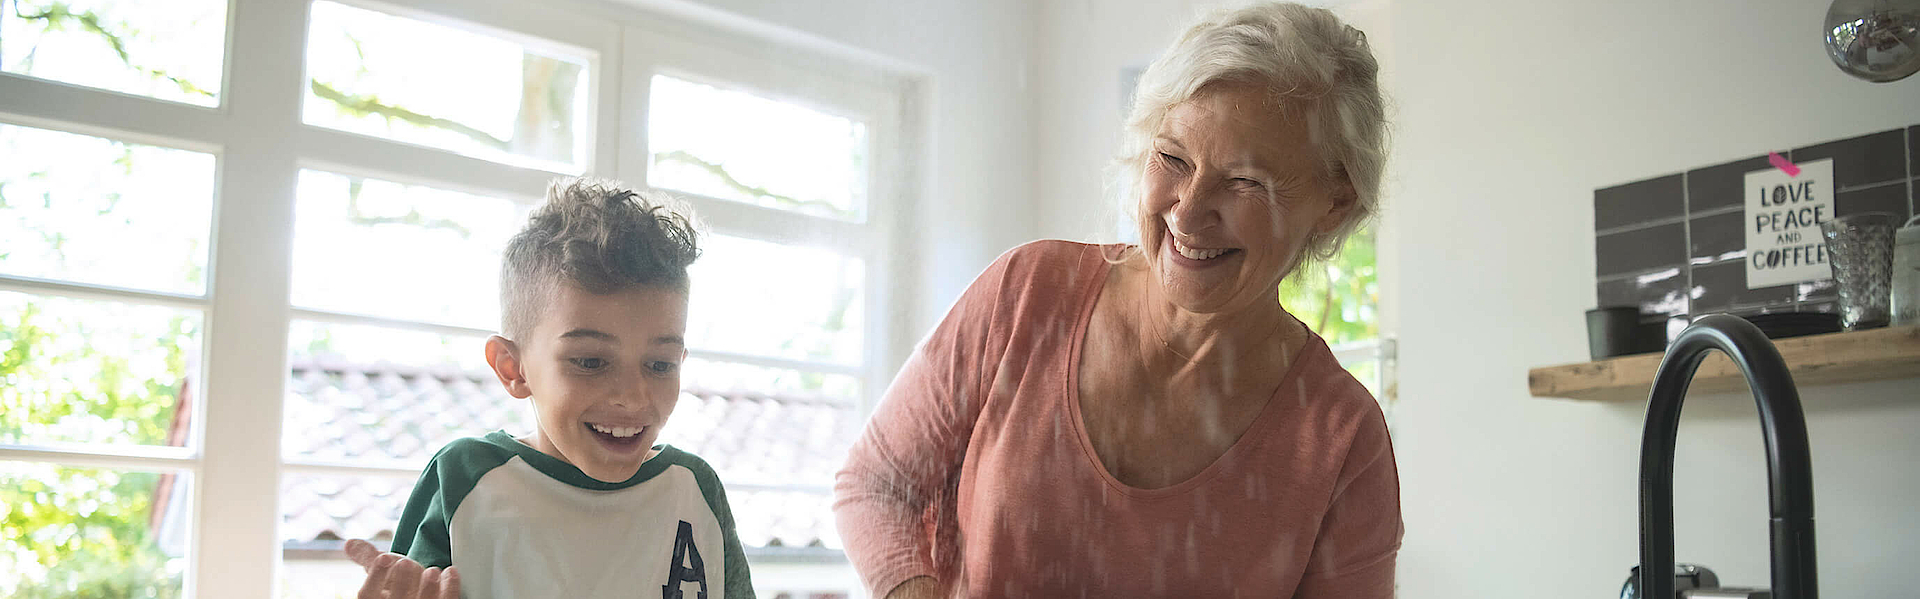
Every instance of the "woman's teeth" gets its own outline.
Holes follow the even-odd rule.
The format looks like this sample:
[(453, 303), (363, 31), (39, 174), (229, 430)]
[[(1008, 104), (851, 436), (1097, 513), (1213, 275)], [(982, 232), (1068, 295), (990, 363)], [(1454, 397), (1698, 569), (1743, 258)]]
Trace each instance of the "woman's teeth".
[(1187, 258), (1197, 260), (1207, 260), (1215, 258), (1230, 251), (1230, 248), (1203, 249), (1196, 249), (1185, 246), (1176, 241), (1173, 244), (1174, 249), (1181, 255)]
[(619, 438), (630, 437), (639, 434), (645, 427), (610, 427), (598, 424), (589, 424), (590, 427), (599, 432)]

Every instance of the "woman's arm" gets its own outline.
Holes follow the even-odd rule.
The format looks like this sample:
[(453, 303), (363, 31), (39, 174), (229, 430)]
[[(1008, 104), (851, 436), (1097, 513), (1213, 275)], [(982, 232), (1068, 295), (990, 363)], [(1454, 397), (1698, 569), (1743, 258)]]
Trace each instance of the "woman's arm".
[[(997, 363), (1006, 341), (994, 339), (1001, 293), (1006, 284), (1008, 256), (1003, 256), (974, 281), (931, 334), (920, 345), (893, 381), (835, 480), (836, 523), (850, 559), (875, 597), (886, 597), (897, 591), (910, 598), (921, 592), (940, 590), (935, 552), (951, 552), (956, 548), (935, 546), (935, 529), (953, 525), (953, 495), (976, 417), (986, 399), (988, 369), (982, 365)], [(954, 557), (939, 553), (942, 563)]]
[(1393, 597), (1396, 559), (1403, 531), (1397, 471), (1384, 419), (1377, 407), (1370, 406), (1349, 447), (1347, 457), (1336, 482), (1332, 501), (1323, 520), (1305, 573), (1294, 595), (1295, 599), (1389, 599)]

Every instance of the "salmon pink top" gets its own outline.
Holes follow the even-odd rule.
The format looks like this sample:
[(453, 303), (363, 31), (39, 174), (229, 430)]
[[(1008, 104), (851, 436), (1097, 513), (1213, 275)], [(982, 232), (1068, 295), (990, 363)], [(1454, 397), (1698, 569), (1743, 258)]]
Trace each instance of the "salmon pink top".
[(1314, 335), (1244, 434), (1216, 461), (1188, 480), (1160, 489), (1135, 488), (1113, 478), (1092, 449), (1076, 399), (1079, 354), (1096, 299), (1112, 266), (1104, 256), (1119, 247), (1041, 240), (1002, 254), (966, 291), (895, 378), (836, 481), (835, 512), (847, 554), (876, 599), (913, 576), (933, 576), (963, 597), (1243, 597), (1321, 599), (1383, 599), (1393, 596), (1395, 559), (1402, 534), (1396, 466), (1382, 412), (1367, 390), (1343, 370), (1322, 339)]

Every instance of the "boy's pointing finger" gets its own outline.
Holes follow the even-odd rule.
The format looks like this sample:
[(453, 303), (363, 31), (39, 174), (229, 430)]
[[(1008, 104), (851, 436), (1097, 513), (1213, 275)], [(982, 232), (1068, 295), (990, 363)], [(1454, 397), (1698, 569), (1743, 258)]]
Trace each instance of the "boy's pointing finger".
[(377, 548), (367, 541), (358, 539), (353, 539), (346, 542), (344, 550), (348, 558), (355, 563), (369, 569), (373, 566), (376, 559), (381, 553)]

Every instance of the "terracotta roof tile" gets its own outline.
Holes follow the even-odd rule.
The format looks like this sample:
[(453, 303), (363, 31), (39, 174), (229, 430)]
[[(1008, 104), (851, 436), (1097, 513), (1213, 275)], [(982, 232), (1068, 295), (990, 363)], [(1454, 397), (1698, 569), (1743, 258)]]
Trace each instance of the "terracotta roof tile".
[[(829, 508), (831, 480), (859, 426), (850, 400), (827, 397), (686, 389), (660, 439), (704, 458), (721, 474), (743, 544), (749, 547), (840, 547)], [(421, 468), (436, 450), (454, 439), (500, 429), (518, 433), (531, 430), (533, 420), (528, 402), (510, 397), (494, 380), (492, 373), (296, 358), (289, 379), (283, 452), (290, 460)], [(388, 539), (414, 481), (380, 476), (289, 475), (283, 485), (281, 539), (290, 542), (355, 538)]]

